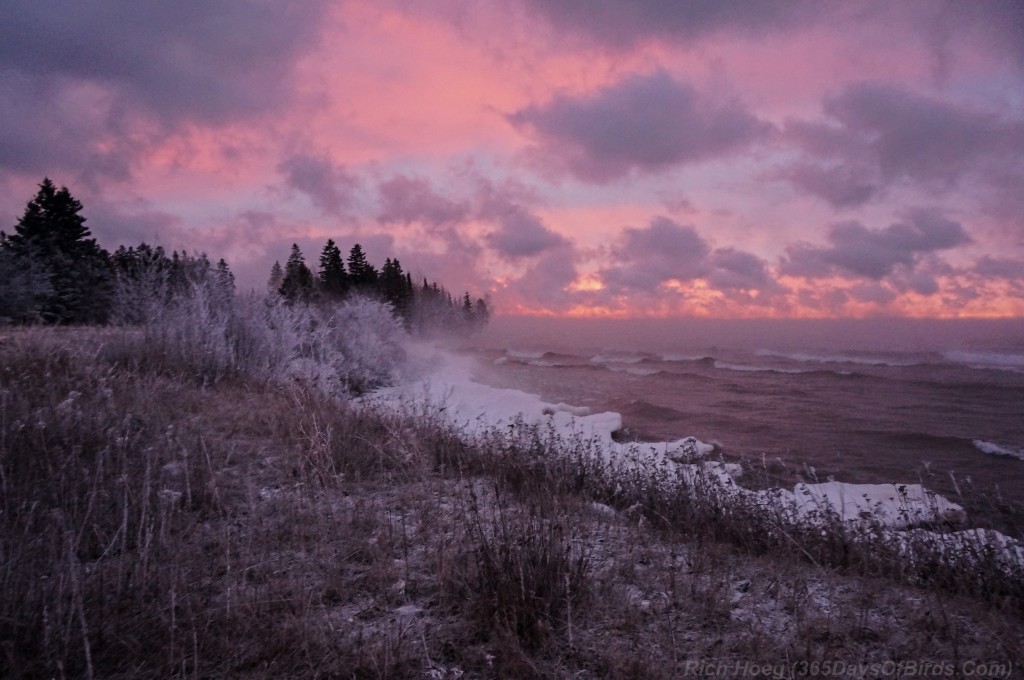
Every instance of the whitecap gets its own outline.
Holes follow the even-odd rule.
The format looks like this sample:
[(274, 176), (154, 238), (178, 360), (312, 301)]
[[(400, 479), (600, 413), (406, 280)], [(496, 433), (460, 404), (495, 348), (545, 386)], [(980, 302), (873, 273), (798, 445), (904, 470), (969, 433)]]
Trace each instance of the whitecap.
[(716, 360), (713, 365), (717, 369), (744, 372), (769, 372), (791, 374), (798, 374), (812, 372), (804, 369), (791, 369), (778, 367), (760, 366), (756, 366), (740, 364), (735, 364)]
[(982, 370), (988, 369), (1024, 372), (1024, 354), (1014, 353), (991, 352), (955, 351), (948, 351), (941, 354), (947, 361), (968, 366), (970, 368)]
[(609, 364), (633, 364), (642, 362), (645, 357), (636, 355), (618, 355), (604, 354), (591, 357), (590, 362), (594, 364), (604, 365)]
[(507, 357), (514, 359), (540, 359), (547, 353), (543, 351), (531, 351), (511, 349), (506, 349), (505, 353)]
[(779, 358), (805, 363), (842, 363), (872, 366), (906, 367), (918, 365), (922, 362), (907, 359), (902, 360), (886, 357), (838, 354), (822, 354), (797, 352), (791, 353), (759, 348), (756, 352), (757, 356)]
[(1007, 447), (995, 443), (982, 440), (973, 440), (973, 445), (980, 451), (987, 454), (1005, 457), (1011, 457), (1024, 460), (1024, 449)]

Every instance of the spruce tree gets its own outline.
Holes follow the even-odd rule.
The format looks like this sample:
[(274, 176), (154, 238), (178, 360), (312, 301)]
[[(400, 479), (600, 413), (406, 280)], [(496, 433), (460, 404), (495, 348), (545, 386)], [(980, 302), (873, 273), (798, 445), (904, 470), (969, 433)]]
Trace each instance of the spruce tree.
[(484, 326), (488, 323), (490, 315), (489, 309), (484, 299), (478, 298), (475, 303), (473, 313), (475, 323), (479, 326)]
[(222, 257), (218, 262), (213, 273), (213, 289), (214, 299), (225, 309), (229, 308), (234, 298), (235, 292), (235, 278), (228, 265)]
[(373, 266), (369, 264), (363, 251), (360, 244), (356, 243), (351, 249), (348, 259), (348, 271), (351, 283), (356, 287), (361, 288), (365, 288), (371, 286), (376, 283), (378, 276), (377, 272)]
[(339, 299), (345, 296), (348, 288), (348, 275), (341, 257), (341, 252), (333, 240), (329, 239), (321, 253), (320, 260), (320, 268), (318, 274), (318, 281), (321, 292), (328, 298)]
[(25, 270), (47, 270), (50, 291), (41, 298), (38, 314), (43, 320), (54, 323), (89, 323), (104, 322), (109, 314), (113, 288), (113, 277), (108, 253), (98, 245), (85, 224), (86, 218), (81, 215), (82, 204), (72, 196), (65, 186), (58, 190), (49, 178), (45, 178), (36, 196), (28, 204), (12, 235), (3, 235), (4, 245)]
[(0, 233), (0, 324), (11, 321), (28, 322), (41, 320), (40, 316), (42, 308), (52, 291), (50, 284), (50, 272), (35, 258), (19, 258), (9, 245), (6, 235)]
[(313, 274), (306, 264), (303, 256), (297, 244), (293, 244), (290, 255), (285, 266), (285, 274), (279, 292), (288, 302), (293, 303), (297, 301), (308, 302), (312, 296), (313, 290)]
[(269, 290), (274, 292), (278, 292), (284, 280), (284, 273), (279, 261), (275, 261), (274, 265), (272, 266), (267, 285)]

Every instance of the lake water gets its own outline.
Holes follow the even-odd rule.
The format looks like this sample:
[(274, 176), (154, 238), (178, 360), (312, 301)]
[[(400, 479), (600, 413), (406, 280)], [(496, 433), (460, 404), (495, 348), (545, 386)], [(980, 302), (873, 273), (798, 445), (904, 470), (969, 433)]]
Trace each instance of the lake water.
[(1020, 322), (956, 323), (894, 321), (860, 322), (645, 322), (517, 320), (496, 323), (472, 347), (480, 365), (478, 379), (489, 384), (537, 393), (545, 400), (620, 412), (626, 429), (622, 436), (648, 440), (671, 440), (690, 435), (719, 444), (724, 459), (746, 462), (752, 471), (743, 482), (749, 486), (833, 479), (850, 482), (920, 482), (960, 503), (960, 491), (971, 497), (968, 505), (983, 505), (999, 498), (1024, 502), (1024, 328)]

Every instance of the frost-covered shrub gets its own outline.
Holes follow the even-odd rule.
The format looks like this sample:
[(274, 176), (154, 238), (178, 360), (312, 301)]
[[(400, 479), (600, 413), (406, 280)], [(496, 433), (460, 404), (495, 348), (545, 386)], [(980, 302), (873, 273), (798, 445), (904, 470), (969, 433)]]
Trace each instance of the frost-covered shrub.
[(397, 376), (406, 357), (404, 346), (408, 339), (401, 322), (395, 317), (391, 306), (370, 299), (357, 297), (348, 300), (338, 307), (332, 319), (334, 330), (332, 336), (336, 341), (341, 360), (338, 366), (338, 372), (351, 391), (358, 392), (392, 382)]
[(396, 379), (406, 357), (404, 346), (408, 339), (402, 324), (396, 319), (390, 306), (367, 298), (355, 297), (333, 307), (288, 305), (277, 299), (268, 306), (267, 320), (269, 332), (274, 336), (276, 352), (285, 356), (280, 377), (294, 379), (313, 385), (329, 393), (359, 393), (390, 383)]
[(357, 296), (333, 307), (286, 304), (280, 296), (228, 298), (215, 284), (194, 283), (187, 291), (159, 302), (151, 297), (141, 330), (126, 337), (121, 344), (122, 360), (162, 372), (192, 375), (206, 385), (230, 377), (245, 377), (281, 381), (294, 381), (333, 395), (359, 393), (395, 381), (406, 357), (404, 346), (409, 338), (389, 305)]

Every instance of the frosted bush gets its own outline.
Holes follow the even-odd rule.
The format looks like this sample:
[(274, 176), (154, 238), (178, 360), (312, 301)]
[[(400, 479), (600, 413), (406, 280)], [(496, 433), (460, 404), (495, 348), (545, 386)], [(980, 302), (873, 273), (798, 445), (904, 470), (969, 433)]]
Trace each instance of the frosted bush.
[(160, 301), (156, 295), (144, 299), (145, 312), (141, 333), (135, 337), (129, 360), (164, 371), (190, 373), (206, 384), (231, 376), (298, 382), (333, 395), (359, 393), (395, 381), (405, 361), (408, 335), (387, 304), (358, 296), (335, 306), (289, 305), (279, 296), (228, 297), (213, 281), (191, 283), (187, 291)]
[(355, 298), (344, 303), (341, 307), (339, 316), (343, 324), (336, 332), (344, 359), (340, 372), (351, 386), (363, 389), (390, 383), (395, 379), (405, 359), (404, 345), (407, 340), (407, 335), (402, 325), (394, 315), (390, 306), (363, 298)]
[(358, 393), (393, 382), (397, 377), (406, 357), (404, 346), (409, 339), (402, 325), (395, 317), (390, 306), (367, 298), (356, 297), (330, 308), (278, 305), (273, 308), (269, 325), (287, 347), (289, 356), (285, 367), (289, 377), (312, 383), (329, 393), (343, 392)]

